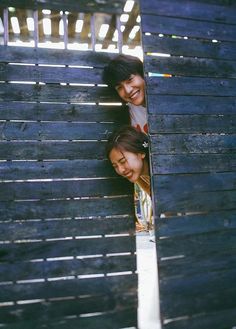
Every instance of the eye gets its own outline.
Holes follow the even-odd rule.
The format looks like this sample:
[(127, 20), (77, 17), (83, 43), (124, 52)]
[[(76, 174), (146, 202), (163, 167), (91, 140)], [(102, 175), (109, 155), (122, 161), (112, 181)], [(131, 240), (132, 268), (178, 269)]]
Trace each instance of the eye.
[(134, 77), (134, 75), (130, 75), (129, 79), (128, 80), (128, 81), (132, 81)]
[(122, 86), (118, 85), (115, 87), (116, 91), (118, 91), (122, 88), (120, 87)]

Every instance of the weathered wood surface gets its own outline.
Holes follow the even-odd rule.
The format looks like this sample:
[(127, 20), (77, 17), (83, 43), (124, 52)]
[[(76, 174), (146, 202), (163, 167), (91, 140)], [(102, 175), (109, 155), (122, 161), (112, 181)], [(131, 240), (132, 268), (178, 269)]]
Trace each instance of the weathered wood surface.
[(89, 84), (102, 84), (102, 69), (91, 68), (83, 67), (85, 68), (67, 67), (63, 67), (51, 66), (53, 67), (27, 65), (7, 64), (2, 63), (0, 66), (0, 76), (3, 81), (31, 81), (46, 83), (66, 83)]
[(96, 273), (99, 274), (103, 274), (126, 271), (136, 271), (136, 258), (134, 254), (130, 255), (116, 256), (100, 256), (88, 258), (81, 258), (64, 260), (60, 260), (29, 262), (2, 263), (1, 266), (0, 278), (3, 283), (7, 277), (7, 281), (14, 281), (31, 280), (49, 278), (58, 278), (68, 276), (87, 275)]
[[(127, 327), (131, 327), (135, 324), (137, 324), (136, 314), (137, 312), (136, 307), (130, 307), (124, 310), (118, 310), (107, 312), (100, 314), (96, 314), (91, 317), (86, 316), (82, 317), (62, 318), (47, 321), (47, 325), (57, 328), (62, 329), (66, 328), (69, 329), (79, 328), (94, 329), (94, 323), (96, 323), (96, 328), (101, 329), (119, 329), (123, 326)], [(41, 318), (28, 321), (17, 322), (13, 324), (7, 324), (5, 327), (8, 329), (31, 329), (32, 327), (36, 329), (41, 329), (45, 328), (45, 321)], [(36, 303), (36, 307), (38, 306)]]
[[(200, 154), (228, 154), (226, 153), (232, 154), (236, 153), (236, 134), (227, 134), (222, 135), (218, 134), (215, 134), (212, 132), (206, 135), (204, 133), (200, 134), (194, 134), (190, 133), (186, 134), (190, 130), (188, 129), (181, 134), (173, 136), (172, 134), (155, 135), (151, 136), (152, 145), (153, 149), (153, 153), (162, 154)], [(152, 128), (150, 133), (153, 133)], [(153, 132), (158, 132), (158, 129), (155, 131)], [(157, 122), (159, 117), (156, 118)]]
[(234, 308), (227, 310), (218, 310), (217, 312), (213, 312), (199, 315), (195, 317), (191, 317), (191, 321), (188, 320), (190, 319), (183, 319), (178, 321), (178, 325), (176, 322), (173, 322), (166, 324), (165, 328), (170, 329), (186, 328), (193, 329), (197, 329), (200, 327), (203, 329), (215, 329), (230, 328), (234, 326), (235, 324), (235, 320), (236, 312)]
[(194, 154), (172, 155), (160, 155), (154, 154), (152, 160), (153, 158), (154, 170), (154, 174), (171, 174), (175, 173), (180, 174), (215, 172), (228, 172), (235, 171), (236, 165), (236, 154)]
[(14, 63), (35, 64), (58, 65), (66, 65), (78, 67), (79, 66), (90, 68), (98, 68), (102, 69), (108, 62), (111, 58), (115, 56), (114, 54), (102, 53), (97, 53), (90, 51), (82, 51), (59, 49), (52, 49), (24, 47), (17, 47), (13, 46), (9, 47), (5, 46), (0, 46), (0, 61), (3, 63)]
[(150, 128), (150, 133), (191, 133), (199, 133), (205, 134), (207, 133), (212, 134), (216, 133), (220, 134), (222, 133), (226, 134), (231, 134), (236, 132), (236, 114), (230, 115), (194, 115), (196, 114), (190, 115), (185, 114), (183, 115), (162, 115), (150, 116), (149, 124)]
[[(109, 55), (90, 52), (83, 52), (13, 47), (1, 46), (0, 51), (0, 72), (2, 81), (0, 95), (0, 161), (0, 249), (1, 269), (0, 273), (1, 297), (0, 324), (6, 328), (25, 329), (50, 327), (51, 328), (93, 328), (96, 320), (96, 328), (111, 329), (137, 325), (137, 281), (135, 251), (133, 186), (125, 180), (119, 178), (105, 158), (105, 142), (110, 132), (127, 120), (127, 111), (121, 104), (119, 99), (110, 93), (106, 86), (100, 86), (102, 69), (109, 59)], [(14, 2), (28, 8), (30, 2)], [(50, 2), (51, 8), (62, 3)], [(74, 8), (84, 3), (73, 2)], [(101, 101), (115, 104), (98, 105)], [(115, 8), (116, 1), (108, 6)], [(27, 303), (17, 303), (27, 299)], [(81, 317), (85, 313), (94, 314)], [(37, 298), (37, 303), (31, 301)]]
[[(199, 96), (191, 95), (193, 96), (179, 95), (155, 95), (150, 94), (148, 97), (148, 111), (150, 115), (173, 114), (179, 115), (184, 114), (192, 115), (196, 114), (203, 115), (235, 115), (236, 101), (236, 97), (232, 97), (228, 96), (227, 97), (215, 95), (216, 96)], [(150, 123), (153, 121), (151, 116)]]
[(0, 201), (15, 200), (33, 200), (37, 199), (44, 200), (53, 198), (54, 199), (79, 198), (88, 197), (98, 197), (119, 195), (123, 195), (125, 187), (127, 195), (132, 195), (133, 189), (132, 184), (129, 184), (127, 180), (121, 178), (113, 179), (108, 178), (90, 179), (81, 179), (71, 178), (67, 180), (39, 181), (30, 182), (32, 181), (24, 182), (6, 182), (0, 183)]
[[(173, 298), (167, 298), (163, 300), (163, 308), (166, 308), (165, 315), (170, 318), (177, 315), (181, 316), (183, 313), (183, 308), (188, 315), (203, 313), (209, 313), (213, 311), (220, 310), (235, 308), (235, 296), (236, 290), (234, 286), (235, 273), (235, 269), (231, 270), (214, 273), (214, 272), (205, 273), (187, 278), (176, 278), (172, 280), (166, 280), (163, 283), (163, 290), (167, 297), (174, 293), (179, 303), (173, 303)], [(201, 297), (204, 291), (204, 298)], [(211, 301), (214, 300), (214, 303)]]
[[(105, 149), (105, 143), (96, 141), (85, 141), (83, 142), (75, 141), (25, 141), (19, 140), (21, 141), (4, 141), (0, 142), (0, 160), (28, 160), (63, 159), (67, 160), (86, 159), (104, 159), (105, 157), (104, 153)], [(94, 154), (94, 148), (97, 151)], [(13, 164), (9, 163), (9, 167)], [(88, 165), (90, 167), (89, 162)], [(29, 166), (32, 164), (28, 164)]]
[(177, 257), (171, 260), (171, 262), (168, 258), (164, 258), (160, 260), (160, 265), (162, 269), (160, 277), (161, 281), (163, 279), (179, 277), (180, 272), (182, 276), (190, 277), (193, 275), (209, 272), (223, 271), (234, 268), (235, 260), (235, 249), (230, 249), (218, 254), (218, 253), (204, 257), (202, 254), (201, 257), (189, 255), (185, 257)]
[[(167, 73), (176, 76), (202, 77), (225, 78), (236, 78), (236, 61), (232, 61), (221, 59), (213, 59), (185, 57), (184, 58), (175, 56), (172, 56), (168, 58), (163, 58), (151, 56), (146, 60), (145, 69), (149, 72), (155, 72), (157, 68), (159, 73), (163, 74)], [(47, 79), (47, 77), (44, 78)]]
[[(204, 215), (204, 218), (201, 213), (199, 214), (184, 214), (177, 216), (173, 216), (170, 220), (167, 218), (159, 223), (159, 229), (160, 235), (167, 237), (177, 236), (180, 237), (184, 237), (188, 235), (214, 232), (224, 230), (228, 230), (235, 229), (236, 227), (235, 211), (222, 211), (220, 212), (212, 212)], [(186, 267), (186, 271), (191, 270)]]
[(99, 218), (65, 219), (42, 220), (32, 221), (13, 221), (9, 224), (8, 222), (2, 222), (0, 226), (1, 230), (0, 235), (1, 241), (11, 241), (36, 239), (57, 239), (65, 237), (82, 237), (86, 238), (88, 236), (108, 236), (116, 234), (133, 234), (134, 232), (132, 216), (122, 215), (124, 216), (117, 216), (114, 218), (107, 218), (103, 217)]
[(133, 204), (133, 200), (129, 197), (125, 197), (114, 198), (99, 198), (89, 199), (67, 200), (57, 200), (35, 201), (29, 202), (25, 201), (17, 202), (0, 202), (0, 212), (1, 220), (5, 221), (10, 219), (14, 220), (35, 219), (52, 218), (85, 217), (87, 218), (93, 216), (95, 217), (104, 216), (126, 215), (134, 215)]
[[(61, 300), (57, 301), (47, 301), (47, 303), (39, 303), (28, 305), (23, 309), (15, 306), (7, 307), (1, 312), (3, 317), (7, 319), (8, 318), (9, 325), (11, 325), (19, 323), (19, 320), (26, 325), (31, 323), (35, 320), (34, 314), (41, 318), (46, 310), (49, 315), (51, 321), (59, 321), (60, 318), (62, 322), (63, 317), (70, 316), (75, 318), (82, 313), (86, 313), (89, 304), (91, 305), (91, 309), (94, 313), (97, 312), (106, 312), (111, 311), (115, 306), (119, 315), (118, 309), (123, 310), (127, 308), (135, 307), (134, 298), (133, 294), (123, 296), (117, 293), (117, 302), (110, 296), (103, 295), (91, 297), (87, 297), (77, 298), (66, 301)], [(22, 310), (18, 316), (14, 315), (18, 311)]]
[[(235, 24), (235, 18), (234, 14), (236, 10), (236, 4), (232, 1), (215, 1), (214, 3), (207, 1), (192, 1), (188, 3), (184, 0), (176, 0), (169, 2), (162, 0), (152, 2), (148, 1), (141, 1), (141, 9), (142, 13), (149, 14), (154, 14), (160, 16), (168, 16), (186, 18), (194, 20), (215, 22), (231, 24)], [(223, 8), (222, 5), (226, 5)]]
[[(79, 279), (72, 279), (64, 280), (63, 285), (61, 282), (53, 281), (49, 281), (45, 283), (39, 282), (35, 284), (29, 283), (20, 283), (17, 285), (5, 285), (3, 289), (2, 288), (1, 300), (5, 300), (12, 301), (17, 300), (13, 296), (13, 291), (15, 296), (20, 296), (17, 298), (24, 298), (24, 300), (27, 300), (39, 298), (61, 298), (69, 295), (72, 296), (80, 297), (80, 296), (93, 294), (94, 296), (99, 295), (104, 295), (104, 293), (110, 294), (127, 289), (133, 288), (136, 282), (135, 275), (132, 275), (133, 282), (132, 283), (131, 276), (127, 275), (120, 278), (118, 277), (98, 277), (96, 281), (91, 278)], [(48, 289), (42, 289), (45, 285)]]
[[(50, 141), (71, 140), (75, 141), (90, 140), (106, 140), (111, 132), (118, 127), (118, 124), (106, 123), (100, 123), (60, 122), (7, 122), (7, 121), (0, 124), (1, 140), (6, 141), (12, 140), (27, 141)], [(236, 115), (203, 115), (159, 115), (157, 116), (150, 116), (150, 132), (169, 133), (207, 133), (211, 134), (216, 133), (220, 134), (223, 133), (231, 134), (236, 132)]]
[(182, 18), (176, 17), (158, 16), (158, 20), (156, 14), (142, 14), (142, 33), (149, 33), (171, 35), (186, 37), (197, 38), (209, 40), (215, 39), (219, 41), (225, 41), (236, 42), (236, 25), (231, 24), (227, 24), (204, 21), (204, 25), (202, 21), (201, 21)]
[[(30, 1), (22, 0), (11, 0), (11, 6), (21, 8), (25, 8), (34, 9), (38, 8), (57, 9), (68, 11), (87, 12), (92, 12), (92, 13), (96, 12), (115, 13), (122, 13), (124, 4), (125, 4), (125, 0), (115, 0), (111, 2), (106, 0), (100, 1), (93, 0), (85, 1), (87, 0), (73, 1), (53, 0), (28, 0)], [(9, 2), (5, 0), (1, 0), (1, 6), (9, 6)]]
[(91, 87), (85, 86), (66, 85), (52, 84), (43, 85), (37, 84), (24, 84), (3, 83), (1, 86), (0, 95), (0, 99), (3, 99), (4, 101), (39, 102), (76, 103), (103, 102), (109, 102), (114, 103), (120, 100), (118, 97), (115, 98), (106, 87), (90, 86)]
[(1, 140), (65, 140), (106, 140), (108, 136), (118, 124), (110, 123), (100, 123), (92, 122), (90, 123), (70, 122), (9, 122), (1, 122), (0, 126), (1, 136)]
[[(10, 161), (0, 162), (0, 180), (18, 180), (20, 175), (21, 180), (38, 179), (62, 179), (74, 177), (79, 178), (84, 178), (88, 177), (92, 178), (105, 177), (117, 177), (117, 175), (112, 167), (108, 161), (109, 160), (97, 160), (95, 159), (85, 160), (85, 155), (82, 154), (83, 160), (77, 160), (79, 159), (68, 161), (69, 160), (46, 161)], [(104, 155), (104, 149), (100, 153)], [(94, 143), (94, 148), (96, 148), (96, 143)], [(35, 157), (38, 159), (41, 157)]]
[(155, 34), (149, 35), (143, 35), (143, 46), (145, 52), (155, 52), (179, 56), (193, 57), (215, 59), (224, 60), (231, 60), (235, 61), (236, 55), (236, 47), (235, 43), (229, 42), (218, 43), (210, 41), (205, 40), (169, 38), (162, 38)]
[[(171, 95), (192, 96), (196, 95), (203, 96), (219, 96), (226, 97), (231, 96), (236, 97), (236, 79), (225, 79), (194, 77), (174, 77), (170, 78), (154, 77), (150, 77), (147, 81), (148, 94), (165, 95)], [(158, 72), (158, 67), (156, 71)]]
[[(135, 237), (125, 236), (119, 236), (117, 237), (108, 237), (72, 239), (72, 237), (67, 239), (64, 237), (60, 239), (53, 239), (48, 241), (26, 242), (6, 243), (1, 246), (1, 261), (13, 262), (17, 259), (24, 261), (29, 261), (33, 259), (41, 259), (63, 257), (72, 257), (103, 254), (104, 255), (114, 253), (135, 252)], [(4, 301), (4, 298), (1, 294), (1, 301)]]
[(86, 122), (115, 122), (122, 122), (126, 113), (126, 107), (116, 106), (99, 105), (77, 104), (59, 104), (47, 103), (49, 104), (42, 103), (10, 102), (0, 102), (0, 112), (1, 120), (42, 121), (54, 121), (52, 122), (61, 121)]
[[(149, 130), (150, 135), (153, 179), (154, 200), (157, 229), (156, 230), (162, 328), (175, 329), (195, 329), (199, 328), (210, 329), (224, 329), (234, 327), (236, 312), (235, 308), (236, 292), (234, 288), (235, 266), (235, 237), (236, 171), (235, 139), (236, 109), (235, 61), (236, 57), (235, 38), (235, 25), (236, 6), (235, 1), (217, 1), (213, 0), (201, 1), (159, 1), (140, 1), (144, 53), (144, 67), (146, 75)], [(154, 76), (153, 73), (170, 74), (170, 78)], [(158, 53), (166, 54), (164, 58)]]
[[(158, 251), (159, 251), (160, 258), (165, 258), (169, 257), (178, 258), (184, 258), (188, 259), (188, 257), (193, 258), (197, 258), (201, 259), (212, 257), (217, 254), (219, 255), (227, 253), (227, 251), (235, 251), (235, 228), (230, 230), (224, 230), (208, 233), (210, 234), (195, 234), (183, 237), (173, 237), (165, 239), (160, 239), (159, 243), (160, 243)], [(181, 273), (178, 274), (181, 276)], [(191, 294), (191, 291), (188, 292)]]

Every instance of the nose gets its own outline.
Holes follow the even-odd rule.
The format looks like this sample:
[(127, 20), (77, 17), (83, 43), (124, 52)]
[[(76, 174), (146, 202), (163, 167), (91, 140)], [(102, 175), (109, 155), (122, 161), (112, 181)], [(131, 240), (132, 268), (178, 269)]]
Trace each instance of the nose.
[(124, 84), (124, 89), (127, 94), (129, 94), (132, 90), (132, 86), (129, 84)]
[(123, 175), (125, 172), (125, 166), (121, 164), (119, 164), (118, 168), (117, 166), (117, 171), (119, 175)]

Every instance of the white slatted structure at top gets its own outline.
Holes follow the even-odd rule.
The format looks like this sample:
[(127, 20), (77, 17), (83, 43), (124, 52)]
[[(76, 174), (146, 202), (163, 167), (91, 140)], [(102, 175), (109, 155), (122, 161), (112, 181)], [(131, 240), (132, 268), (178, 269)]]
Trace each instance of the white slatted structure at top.
[(83, 0), (76, 3), (72, 1), (64, 5), (62, 0), (61, 10), (59, 10), (58, 2), (50, 1), (42, 6), (39, 1), (28, 1), (25, 5), (23, 1), (6, 1), (2, 0), (0, 4), (0, 44), (36, 47), (59, 48), (82, 50), (89, 50), (127, 53), (142, 57), (142, 51), (140, 43), (140, 22), (139, 7), (137, 1), (131, 0), (118, 0), (111, 3), (105, 0), (100, 2), (93, 0), (86, 4)]

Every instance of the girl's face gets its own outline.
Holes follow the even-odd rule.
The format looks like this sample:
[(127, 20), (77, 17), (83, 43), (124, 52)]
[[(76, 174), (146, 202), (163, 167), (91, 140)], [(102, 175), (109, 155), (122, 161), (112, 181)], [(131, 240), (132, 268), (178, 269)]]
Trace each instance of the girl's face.
[(129, 78), (129, 79), (121, 81), (115, 88), (120, 97), (126, 102), (131, 103), (137, 106), (141, 105), (145, 105), (145, 82), (143, 78), (140, 75), (136, 74), (131, 74)]
[(110, 153), (109, 156), (111, 162), (116, 172), (120, 175), (124, 177), (133, 183), (137, 181), (139, 177), (143, 174), (144, 168), (144, 162), (145, 154), (143, 153), (134, 153), (126, 151), (121, 151), (117, 148), (113, 148)]

